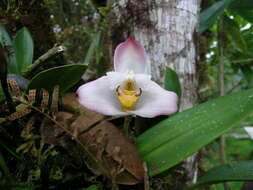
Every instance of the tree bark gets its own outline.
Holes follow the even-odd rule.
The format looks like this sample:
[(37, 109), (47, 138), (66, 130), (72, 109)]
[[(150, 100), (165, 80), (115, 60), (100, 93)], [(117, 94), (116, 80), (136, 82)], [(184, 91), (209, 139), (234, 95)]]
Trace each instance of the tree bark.
[[(119, 43), (125, 40), (126, 38), (131, 37), (140, 42), (145, 48), (149, 55), (151, 71), (153, 80), (154, 80), (163, 86), (164, 80), (164, 76), (166, 67), (170, 67), (176, 71), (180, 78), (182, 90), (181, 105), (180, 110), (184, 110), (189, 108), (198, 103), (197, 89), (198, 87), (198, 80), (196, 63), (197, 55), (196, 41), (198, 25), (198, 19), (200, 4), (200, 0), (120, 0), (116, 0), (113, 6), (110, 19), (111, 23), (111, 36), (113, 48)], [(191, 183), (196, 179), (197, 173), (196, 160), (194, 156), (187, 159), (184, 166), (187, 177), (187, 183)]]

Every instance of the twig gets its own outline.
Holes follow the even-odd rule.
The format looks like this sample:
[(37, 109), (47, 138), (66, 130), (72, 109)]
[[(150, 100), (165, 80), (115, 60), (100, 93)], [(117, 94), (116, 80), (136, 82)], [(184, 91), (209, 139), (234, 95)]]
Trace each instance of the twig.
[(132, 119), (132, 116), (126, 116), (124, 120), (123, 131), (128, 137), (129, 130), (129, 126)]
[[(224, 22), (223, 17), (221, 17), (219, 21), (217, 29), (218, 37), (218, 46), (219, 64), (219, 84), (220, 96), (224, 96), (225, 94), (224, 75), (224, 44), (223, 42), (225, 34), (224, 33), (224, 26), (223, 28)], [(220, 162), (223, 164), (227, 163), (226, 162), (226, 152), (225, 148), (226, 148), (225, 136), (223, 135), (221, 135), (219, 141), (220, 139)], [(228, 183), (224, 183), (224, 189), (226, 190), (230, 190), (230, 187)]]
[(64, 51), (65, 51), (66, 48), (64, 46), (60, 45), (61, 46), (56, 46), (52, 48), (47, 52), (41, 56), (31, 65), (25, 70), (27, 71), (24, 71), (22, 75), (25, 77), (29, 76), (33, 72), (38, 68), (42, 66), (44, 62), (44, 61), (53, 56)]
[(241, 80), (236, 84), (229, 90), (228, 90), (226, 94), (228, 94), (232, 92), (238, 87), (242, 84), (243, 80)]
[(150, 189), (149, 186), (150, 188), (149, 181), (148, 170), (146, 162), (143, 163), (144, 173), (144, 190), (149, 190)]
[(253, 58), (247, 58), (249, 59), (244, 59), (231, 61), (232, 64), (242, 63), (247, 62), (252, 62), (253, 60)]

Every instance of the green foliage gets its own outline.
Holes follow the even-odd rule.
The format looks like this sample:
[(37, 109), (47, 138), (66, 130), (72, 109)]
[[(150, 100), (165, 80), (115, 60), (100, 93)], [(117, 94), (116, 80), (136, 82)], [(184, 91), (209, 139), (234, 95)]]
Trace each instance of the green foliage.
[(139, 136), (137, 140), (139, 150), (141, 155), (148, 165), (150, 176), (155, 175), (160, 173), (175, 165), (195, 152), (205, 145), (209, 143), (229, 129), (233, 127), (248, 115), (253, 113), (253, 95), (252, 97), (253, 89), (245, 91), (239, 92), (212, 100), (177, 114), (161, 122)]
[(200, 35), (203, 32), (213, 24), (216, 22), (218, 17), (223, 14), (224, 10), (229, 6), (232, 1), (233, 0), (222, 0), (215, 3), (210, 7), (201, 12), (200, 17), (200, 21), (199, 19), (200, 24), (199, 31)]
[(240, 27), (236, 21), (231, 19), (228, 16), (224, 16), (223, 19), (223, 25), (224, 33), (226, 33), (235, 50), (242, 52), (248, 51), (247, 50), (247, 44), (244, 39), (243, 35), (241, 35)]
[(238, 1), (238, 0), (237, 1), (235, 0), (231, 5), (229, 8), (231, 8), (229, 9), (235, 12), (242, 17), (250, 22), (253, 22), (253, 2), (250, 0), (242, 0)]
[(15, 38), (14, 43), (14, 50), (16, 58), (19, 75), (23, 71), (30, 65), (32, 64), (33, 56), (34, 45), (33, 44), (33, 40), (27, 28), (24, 27), (18, 31)]
[(253, 4), (251, 0), (239, 0), (241, 1), (235, 0), (220, 0), (220, 1), (213, 3), (210, 7), (206, 9), (201, 12), (199, 21), (200, 23), (199, 31), (200, 35), (202, 33), (208, 28), (215, 23), (224, 12), (226, 9), (239, 15), (250, 22), (253, 22)]
[[(0, 43), (4, 46), (8, 46), (13, 47), (13, 44), (11, 39), (9, 35), (4, 26), (5, 25), (0, 24)], [(7, 57), (7, 55), (5, 55), (7, 59), (8, 61), (8, 72), (13, 73), (19, 73), (19, 72), (16, 60), (15, 54), (11, 54)]]
[(166, 68), (165, 75), (165, 89), (168, 90), (175, 92), (178, 96), (180, 100), (181, 94), (181, 87), (180, 83), (179, 78), (176, 72), (170, 68)]
[(97, 185), (91, 185), (90, 187), (83, 189), (86, 190), (100, 190), (99, 186), (98, 188)]
[(83, 63), (83, 64), (88, 65), (89, 65), (93, 58), (96, 57), (96, 58), (100, 56), (96, 54), (100, 53), (99, 52), (99, 50), (101, 46), (100, 44), (101, 40), (101, 33), (99, 32), (97, 33), (96, 33), (94, 38), (90, 45), (90, 46), (85, 57), (85, 59)]
[(2, 45), (6, 45), (11, 47), (14, 51), (11, 50), (9, 55), (5, 55), (6, 57), (7, 62), (8, 66), (8, 73), (21, 74), (21, 72), (27, 68), (28, 66), (32, 64), (33, 54), (33, 41), (31, 36), (28, 30), (24, 27), (18, 31), (15, 39), (12, 43), (11, 39), (4, 26), (0, 24), (0, 42)]
[(22, 159), (21, 158), (15, 151), (14, 149), (13, 151), (13, 148), (8, 146), (4, 141), (0, 140), (0, 146), (6, 150), (14, 157), (18, 159)]
[(1, 100), (4, 96), (3, 89), (2, 90), (2, 85), (0, 85), (0, 98)]
[(35, 89), (39, 90), (39, 89), (43, 88), (49, 92), (50, 93), (52, 93), (55, 86), (59, 84), (60, 89), (60, 93), (63, 93), (75, 84), (81, 79), (81, 77), (85, 71), (87, 66), (82, 64), (74, 64), (72, 65), (68, 65), (56, 67), (43, 71), (38, 74), (34, 77), (32, 79), (28, 86), (28, 89)]
[(245, 162), (232, 163), (223, 165), (213, 168), (206, 172), (204, 176), (200, 178), (196, 184), (189, 188), (189, 190), (192, 189), (197, 188), (197, 187), (211, 184), (224, 182), (229, 181), (252, 181), (253, 179), (253, 161), (243, 161)]
[(9, 174), (10, 176), (10, 172), (8, 167), (3, 156), (1, 152), (0, 153), (0, 166), (1, 170), (5, 173), (4, 174), (8, 176)]
[(244, 65), (246, 66), (241, 66), (241, 70), (247, 82), (247, 88), (253, 88), (253, 71), (250, 66)]
[(237, 1), (239, 0), (234, 0), (229, 8), (233, 9), (244, 10), (244, 11), (247, 10), (252, 10), (253, 8), (253, 4), (252, 0), (243, 0)]
[(4, 26), (5, 25), (0, 24), (0, 41), (2, 45), (12, 45), (12, 42), (10, 37)]
[(3, 179), (1, 180), (0, 181), (0, 188), (6, 190), (34, 190), (35, 188), (35, 187), (32, 183), (26, 182), (20, 182), (13, 179)]

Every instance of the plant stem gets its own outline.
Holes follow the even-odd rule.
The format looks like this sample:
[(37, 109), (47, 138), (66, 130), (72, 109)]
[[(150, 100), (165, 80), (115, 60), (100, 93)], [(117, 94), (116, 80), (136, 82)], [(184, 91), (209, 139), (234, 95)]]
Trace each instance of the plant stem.
[(123, 131), (128, 137), (129, 131), (129, 126), (132, 119), (132, 116), (126, 116), (124, 120)]
[(37, 59), (32, 65), (30, 65), (22, 75), (25, 77), (28, 77), (32, 73), (38, 68), (42, 66), (44, 62), (45, 61), (49, 58), (61, 52), (65, 51), (66, 48), (64, 46), (60, 45), (61, 46), (56, 46), (50, 49), (44, 54)]
[[(225, 43), (224, 42), (225, 38), (224, 29), (223, 24), (224, 26), (224, 20), (222, 15), (219, 21), (217, 29), (218, 37), (218, 46), (219, 64), (219, 86), (220, 96), (224, 96), (225, 94), (224, 74), (224, 48)], [(223, 164), (227, 163), (226, 162), (226, 140), (224, 135), (222, 135), (219, 140), (220, 142), (220, 162)], [(224, 189), (226, 190), (230, 190), (230, 187), (228, 183), (224, 183)]]

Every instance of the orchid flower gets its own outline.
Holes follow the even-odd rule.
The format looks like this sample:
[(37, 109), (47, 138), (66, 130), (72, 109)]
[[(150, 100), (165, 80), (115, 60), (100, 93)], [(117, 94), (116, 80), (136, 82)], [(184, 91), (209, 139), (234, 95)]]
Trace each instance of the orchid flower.
[(94, 111), (107, 115), (116, 115), (120, 116), (127, 115), (137, 115), (143, 117), (151, 118), (160, 115), (167, 115), (175, 113), (177, 110), (177, 103), (178, 99), (177, 95), (173, 92), (165, 90), (156, 83), (152, 81), (148, 71), (148, 59), (144, 47), (130, 38), (117, 46), (114, 55), (114, 70), (116, 71), (109, 72), (104, 76), (81, 86), (77, 91), (79, 103), (83, 106)]

